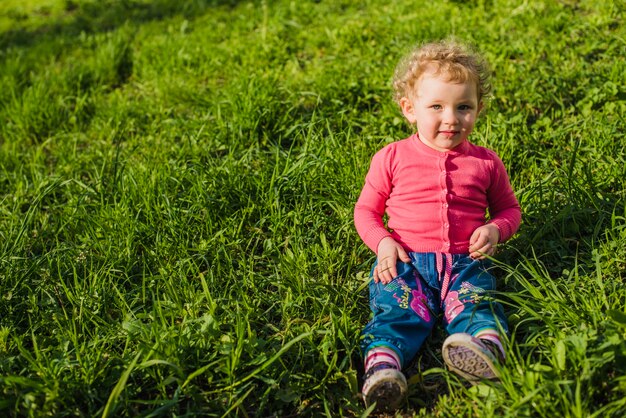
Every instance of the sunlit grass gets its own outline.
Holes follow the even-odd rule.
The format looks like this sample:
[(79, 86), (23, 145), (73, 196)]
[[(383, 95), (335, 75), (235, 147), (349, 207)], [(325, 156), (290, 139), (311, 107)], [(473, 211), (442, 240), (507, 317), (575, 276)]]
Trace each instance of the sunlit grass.
[(525, 215), (519, 234), (500, 251), (496, 271), (511, 329), (501, 383), (468, 387), (444, 369), (439, 351), (444, 332), (436, 331), (412, 366), (406, 416), (622, 416), (626, 411), (626, 325), (624, 279), (626, 240), (624, 113), (626, 109), (624, 8), (617, 2), (381, 2), (93, 1), (55, 1), (41, 2), (2, 1), (0, 17), (0, 408), (5, 414), (25, 416), (361, 416), (366, 412), (358, 396), (360, 365), (357, 339), (368, 318), (366, 283), (373, 256), (353, 230), (352, 210), (374, 151), (411, 133), (391, 100), (389, 81), (397, 58), (415, 42), (453, 35), (482, 49), (494, 69), (494, 91), (471, 139), (496, 150), (506, 163)]

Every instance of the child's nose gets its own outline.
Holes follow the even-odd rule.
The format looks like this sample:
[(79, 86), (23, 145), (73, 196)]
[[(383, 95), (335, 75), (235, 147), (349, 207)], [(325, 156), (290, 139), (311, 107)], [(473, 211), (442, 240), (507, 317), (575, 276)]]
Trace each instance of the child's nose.
[(458, 117), (454, 109), (446, 109), (443, 120), (444, 122), (450, 124), (454, 124), (458, 122)]

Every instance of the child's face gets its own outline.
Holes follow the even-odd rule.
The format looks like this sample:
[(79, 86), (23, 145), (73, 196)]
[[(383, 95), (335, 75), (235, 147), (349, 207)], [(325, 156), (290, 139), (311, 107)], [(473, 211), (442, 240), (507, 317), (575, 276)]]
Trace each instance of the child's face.
[(401, 98), (400, 104), (406, 118), (412, 124), (416, 124), (420, 139), (429, 147), (444, 152), (452, 149), (467, 139), (473, 128), (478, 114), (483, 105), (478, 100), (477, 86), (473, 81), (457, 82), (447, 81), (445, 76), (435, 75), (431, 72), (423, 75), (416, 84), (414, 93), (411, 98)]

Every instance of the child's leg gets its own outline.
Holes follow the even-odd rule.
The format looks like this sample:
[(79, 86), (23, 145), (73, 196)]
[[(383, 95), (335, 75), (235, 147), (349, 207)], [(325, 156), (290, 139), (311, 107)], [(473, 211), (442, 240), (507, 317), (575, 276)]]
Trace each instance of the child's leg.
[(493, 293), (496, 289), (495, 278), (487, 271), (488, 261), (473, 260), (467, 256), (455, 256), (456, 260), (453, 266), (451, 282), (448, 293), (443, 296), (444, 322), (449, 334), (461, 332), (477, 337), (483, 335), (494, 341), (499, 340), (498, 335), (502, 332), (508, 332), (507, 322), (501, 305), (493, 299)]
[(370, 351), (383, 349), (386, 357), (393, 358), (390, 362), (398, 361), (399, 369), (403, 367), (412, 359), (431, 332), (436, 320), (435, 316), (429, 307), (432, 303), (433, 296), (430, 289), (412, 265), (400, 262), (397, 265), (398, 276), (391, 282), (386, 284), (370, 282), (370, 307), (373, 313), (373, 317), (363, 330), (362, 335), (361, 347), (366, 361), (366, 368), (377, 363), (379, 358), (373, 359), (368, 359)]
[(499, 336), (501, 332), (507, 332), (506, 319), (501, 305), (494, 301), (492, 294), (495, 290), (495, 278), (486, 271), (486, 262), (473, 260), (468, 257), (456, 256), (449, 290), (443, 299), (443, 306), (445, 314), (444, 321), (451, 336), (444, 342), (443, 355), (444, 359), (452, 370), (465, 377), (472, 380), (479, 378), (492, 378), (497, 377), (497, 370), (494, 363), (504, 360), (504, 352)]
[(411, 265), (399, 262), (397, 266), (398, 275), (392, 282), (387, 284), (370, 282), (370, 306), (374, 315), (363, 331), (361, 345), (365, 363), (365, 379), (362, 392), (367, 407), (376, 402), (378, 410), (394, 410), (401, 406), (407, 391), (406, 380), (400, 369), (413, 358), (430, 333), (435, 322), (435, 315), (429, 310), (428, 305), (433, 305), (431, 292), (419, 275)]

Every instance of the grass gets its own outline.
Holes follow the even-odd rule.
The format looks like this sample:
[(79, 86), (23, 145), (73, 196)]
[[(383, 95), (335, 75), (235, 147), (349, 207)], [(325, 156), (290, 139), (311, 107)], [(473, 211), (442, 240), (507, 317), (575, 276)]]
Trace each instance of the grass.
[(452, 35), (481, 49), (494, 69), (494, 91), (472, 139), (497, 151), (505, 162), (524, 212), (524, 224), (500, 254), (497, 273), (512, 331), (501, 383), (467, 387), (443, 368), (438, 350), (444, 335), (436, 331), (414, 365), (406, 416), (623, 416), (626, 411), (626, 290), (625, 121), (626, 33), (623, 2), (547, 1), (348, 2), (107, 0), (7, 1), (0, 6), (0, 411), (17, 416), (367, 416), (358, 396), (360, 330), (368, 318), (366, 282), (373, 256), (354, 232), (351, 215), (373, 152), (411, 132), (392, 103), (389, 82), (396, 61), (413, 43)]

